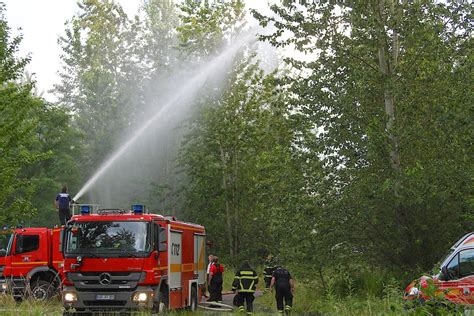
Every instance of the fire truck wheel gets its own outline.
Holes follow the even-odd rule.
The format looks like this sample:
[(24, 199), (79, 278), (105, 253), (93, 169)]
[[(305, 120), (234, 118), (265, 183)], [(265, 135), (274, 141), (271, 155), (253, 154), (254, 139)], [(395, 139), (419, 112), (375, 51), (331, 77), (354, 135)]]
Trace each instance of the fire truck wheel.
[(192, 286), (191, 291), (191, 299), (189, 308), (192, 312), (193, 311), (197, 310), (198, 301), (197, 296), (197, 290), (195, 286)]
[(48, 299), (51, 298), (53, 293), (51, 284), (48, 282), (44, 280), (37, 280), (34, 284), (31, 290), (31, 294), (34, 299), (36, 300), (43, 301)]

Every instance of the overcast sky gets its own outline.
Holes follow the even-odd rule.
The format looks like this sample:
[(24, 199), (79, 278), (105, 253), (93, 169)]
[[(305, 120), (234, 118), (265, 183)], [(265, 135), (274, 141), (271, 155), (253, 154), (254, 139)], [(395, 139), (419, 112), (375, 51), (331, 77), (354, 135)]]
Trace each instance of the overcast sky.
[[(59, 71), (61, 50), (57, 42), (59, 36), (63, 34), (64, 30), (64, 23), (74, 15), (78, 8), (75, 0), (2, 0), (6, 5), (6, 17), (9, 25), (12, 30), (14, 35), (23, 34), (23, 40), (20, 47), (20, 56), (30, 54), (32, 59), (30, 63), (27, 67), (27, 71), (34, 74), (37, 81), (37, 87), (46, 99), (53, 101), (54, 99), (52, 95), (47, 93), (58, 80), (57, 72)], [(115, 0), (121, 4), (127, 14), (131, 16), (136, 13), (143, 0)], [(246, 0), (251, 7), (256, 7), (261, 8), (266, 6), (268, 0)]]

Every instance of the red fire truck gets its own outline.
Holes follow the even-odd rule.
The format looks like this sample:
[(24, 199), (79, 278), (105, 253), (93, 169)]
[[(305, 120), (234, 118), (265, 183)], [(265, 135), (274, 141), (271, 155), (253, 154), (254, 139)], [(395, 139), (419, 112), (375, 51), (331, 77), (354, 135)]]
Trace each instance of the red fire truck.
[(462, 237), (459, 241), (452, 246), (449, 252), (441, 263), (438, 273), (433, 276), (424, 276), (416, 280), (409, 284), (405, 291), (404, 299), (407, 301), (426, 302), (439, 301), (447, 304), (474, 305), (474, 231)]
[(109, 310), (122, 311), (141, 309), (151, 309), (158, 312), (168, 309), (189, 308), (194, 311), (204, 292), (206, 274), (205, 267), (205, 230), (203, 226), (179, 221), (174, 218), (153, 214), (147, 214), (143, 205), (133, 205), (131, 211), (115, 210), (99, 210), (94, 212), (84, 206), (81, 210), (82, 215), (75, 215), (66, 226), (63, 239), (65, 281), (62, 297), (66, 312), (88, 312)]
[(1, 282), (1, 288), (3, 292), (11, 293), (17, 299), (23, 298), (25, 294), (31, 294), (32, 297), (39, 300), (45, 300), (57, 293), (60, 288), (64, 276), (63, 271), (63, 259), (60, 242), (61, 228), (17, 228), (12, 232), (5, 255), (2, 259), (3, 263), (3, 274)]

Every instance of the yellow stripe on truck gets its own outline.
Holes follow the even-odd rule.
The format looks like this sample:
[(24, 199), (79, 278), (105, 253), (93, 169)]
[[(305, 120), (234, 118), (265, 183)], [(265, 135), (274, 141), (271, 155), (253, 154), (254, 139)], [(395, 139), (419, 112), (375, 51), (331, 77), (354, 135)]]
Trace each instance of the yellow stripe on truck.
[(45, 265), (49, 263), (46, 261), (42, 262), (44, 261), (34, 261), (32, 262), (13, 262), (10, 264), (15, 265), (29, 265), (27, 264), (34, 265)]
[(192, 263), (188, 263), (190, 264), (182, 264), (182, 272), (189, 272), (194, 271), (194, 264)]
[(171, 264), (170, 267), (170, 271), (171, 273), (184, 272), (190, 272), (194, 271), (194, 265), (193, 263), (190, 263), (186, 264)]
[(153, 268), (153, 271), (161, 270), (165, 270), (168, 269), (168, 266), (165, 266), (161, 267), (157, 267)]
[(170, 264), (170, 272), (172, 273), (181, 272), (181, 264)]

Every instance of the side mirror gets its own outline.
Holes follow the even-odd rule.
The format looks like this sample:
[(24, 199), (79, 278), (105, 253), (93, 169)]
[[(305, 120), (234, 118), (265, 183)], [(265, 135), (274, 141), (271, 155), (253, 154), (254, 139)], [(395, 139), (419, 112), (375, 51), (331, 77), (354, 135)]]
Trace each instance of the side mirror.
[(448, 281), (450, 279), (449, 276), (448, 270), (446, 266), (444, 266), (443, 268), (442, 266), (441, 272), (441, 276), (440, 274), (441, 280), (445, 281)]
[(167, 247), (166, 243), (159, 243), (159, 247), (158, 251), (160, 252), (164, 252), (167, 251)]
[(63, 243), (66, 229), (64, 228), (60, 231), (59, 242), (59, 252), (62, 253), (63, 253)]
[(167, 233), (166, 229), (158, 225), (156, 225), (155, 228), (155, 237), (154, 235), (155, 241), (155, 246), (157, 251), (159, 252), (163, 252), (167, 251), (167, 247), (166, 243), (167, 239)]
[(23, 235), (17, 235), (16, 239), (15, 250), (15, 254), (19, 254), (23, 252)]
[(159, 251), (159, 225), (155, 224), (154, 227), (153, 234), (153, 238), (154, 250)]

